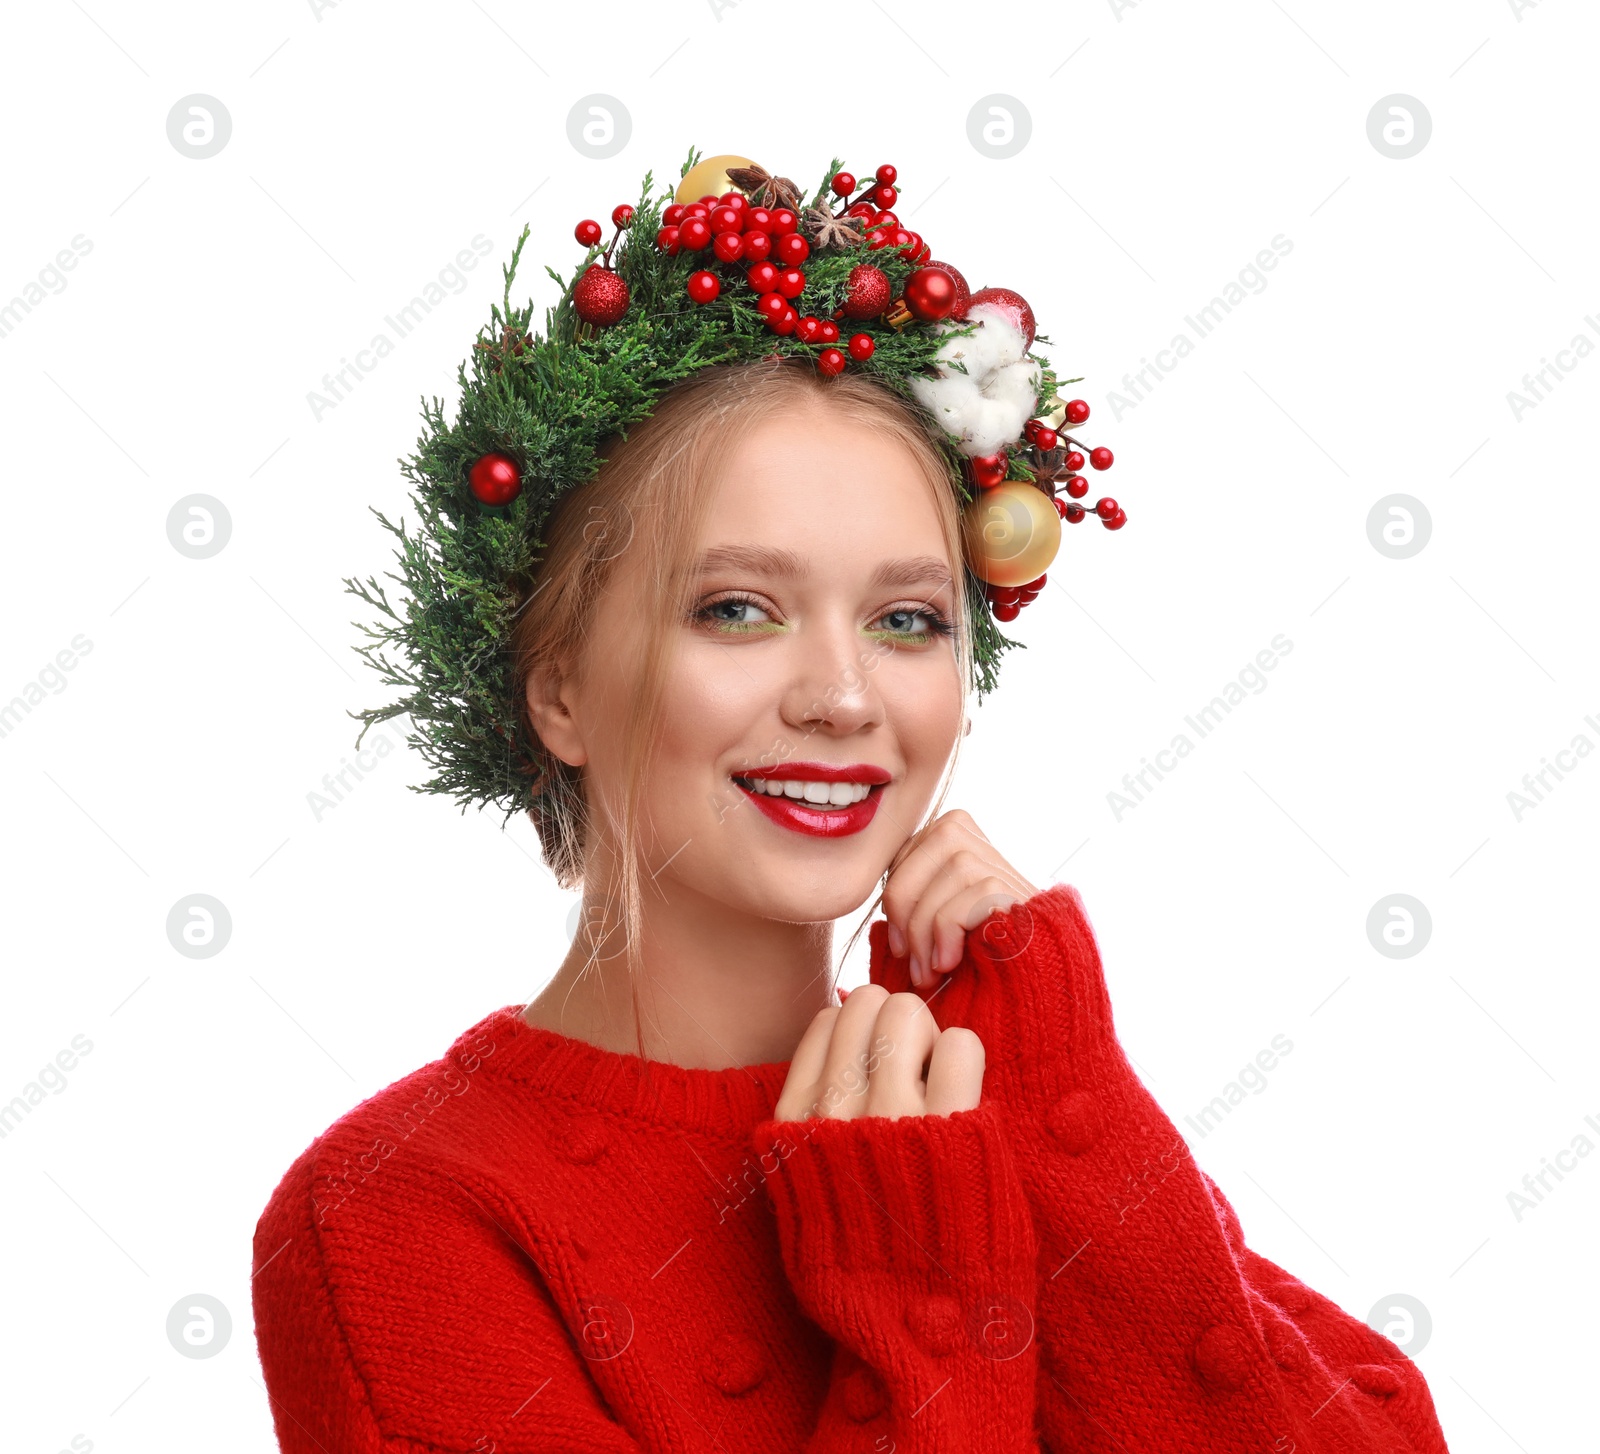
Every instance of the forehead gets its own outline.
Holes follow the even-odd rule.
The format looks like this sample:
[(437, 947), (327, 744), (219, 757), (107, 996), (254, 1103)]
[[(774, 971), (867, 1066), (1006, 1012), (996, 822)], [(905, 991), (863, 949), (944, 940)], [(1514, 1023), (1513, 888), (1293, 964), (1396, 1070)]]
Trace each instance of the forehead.
[[(750, 543), (730, 543), (710, 546), (698, 552), (691, 564), (691, 574), (706, 575), (722, 572), (749, 573), (777, 579), (792, 579), (806, 575), (814, 569), (814, 564), (805, 553), (785, 547)], [(871, 567), (870, 584), (876, 586), (899, 587), (922, 586), (933, 588), (951, 582), (951, 571), (948, 563), (942, 556), (925, 555), (883, 556)]]

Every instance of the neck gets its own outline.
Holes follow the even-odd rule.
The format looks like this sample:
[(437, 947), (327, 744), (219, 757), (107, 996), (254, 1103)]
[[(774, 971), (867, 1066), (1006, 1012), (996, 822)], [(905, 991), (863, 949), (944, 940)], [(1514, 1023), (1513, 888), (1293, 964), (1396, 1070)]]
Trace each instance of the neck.
[(646, 888), (637, 975), (637, 1012), (620, 928), (601, 939), (588, 925), (605, 922), (598, 904), (586, 894), (584, 918), (572, 948), (549, 984), (523, 1013), (530, 1024), (619, 1053), (637, 1054), (641, 1023), (646, 1058), (693, 1068), (718, 1069), (788, 1061), (817, 1010), (838, 1002), (831, 986), (833, 922), (791, 923), (763, 917), (706, 897), (675, 883), (667, 896)]

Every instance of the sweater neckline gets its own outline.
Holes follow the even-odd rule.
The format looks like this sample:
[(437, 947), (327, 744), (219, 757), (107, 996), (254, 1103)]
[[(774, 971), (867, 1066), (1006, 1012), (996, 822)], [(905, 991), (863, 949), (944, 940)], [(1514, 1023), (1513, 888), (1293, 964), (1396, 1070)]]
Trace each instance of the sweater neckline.
[(448, 1052), (464, 1073), (515, 1083), (537, 1094), (557, 1097), (573, 1104), (653, 1124), (742, 1138), (772, 1114), (788, 1073), (789, 1062), (774, 1062), (715, 1070), (680, 1066), (611, 1050), (528, 1023), (522, 1016), (523, 1005), (513, 1004), (497, 1009), (459, 1037)]

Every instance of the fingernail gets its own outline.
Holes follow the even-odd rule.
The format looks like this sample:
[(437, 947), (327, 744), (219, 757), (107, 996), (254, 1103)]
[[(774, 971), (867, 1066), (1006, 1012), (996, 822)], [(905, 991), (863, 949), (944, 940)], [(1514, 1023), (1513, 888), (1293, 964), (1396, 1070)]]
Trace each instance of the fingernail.
[(922, 982), (922, 972), (920, 962), (917, 956), (913, 955), (910, 959), (910, 976), (913, 984), (920, 986)]
[(905, 940), (903, 932), (896, 924), (890, 921), (887, 928), (888, 940), (891, 951), (895, 957), (903, 957), (905, 953)]

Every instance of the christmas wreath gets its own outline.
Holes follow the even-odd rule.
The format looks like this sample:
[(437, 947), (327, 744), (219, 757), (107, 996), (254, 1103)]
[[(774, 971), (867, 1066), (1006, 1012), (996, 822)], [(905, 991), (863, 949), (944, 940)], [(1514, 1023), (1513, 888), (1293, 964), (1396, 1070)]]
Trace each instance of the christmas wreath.
[[(701, 157), (691, 149), (674, 192), (655, 195), (647, 172), (639, 202), (614, 208), (610, 241), (592, 219), (574, 229), (585, 255), (568, 279), (546, 268), (562, 291), (540, 334), (531, 333), (532, 305), (511, 306), (511, 289), (528, 228), (503, 268), (504, 294), (458, 372), (460, 396), (454, 422), (446, 422), (442, 399), (425, 400), (417, 454), (400, 461), (419, 518), (415, 530), (372, 511), (395, 539), (399, 571), (385, 574), (407, 592), (397, 608), (375, 576), (343, 583), (382, 618), (374, 624), (354, 623), (370, 640), (356, 649), (403, 698), (352, 714), (364, 727), (409, 714), (414, 745), (437, 774), (417, 790), (449, 794), (462, 804), (498, 802), (509, 816), (532, 807), (540, 792), (535, 753), (516, 701), (509, 638), (524, 586), (537, 575), (544, 526), (561, 497), (596, 474), (603, 445), (646, 419), (664, 390), (704, 367), (782, 354), (808, 355), (825, 377), (859, 369), (920, 406), (942, 428), (951, 484), (962, 502), (973, 683), (980, 699), (995, 686), (1000, 652), (1017, 645), (998, 629), (1038, 595), (1060, 542), (1062, 520), (1076, 524), (1087, 517), (1085, 467), (1109, 468), (1109, 449), (1088, 449), (1063, 431), (1088, 419), (1088, 404), (1056, 396), (1057, 376), (1031, 351), (1039, 336), (1028, 302), (1008, 288), (970, 290), (964, 276), (897, 219), (897, 169), (885, 164), (861, 184), (835, 159), (808, 201), (792, 182), (738, 156)], [(1108, 496), (1091, 507), (1107, 529), (1119, 530), (1127, 515)]]

